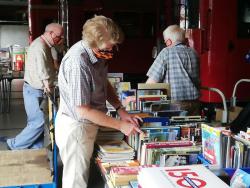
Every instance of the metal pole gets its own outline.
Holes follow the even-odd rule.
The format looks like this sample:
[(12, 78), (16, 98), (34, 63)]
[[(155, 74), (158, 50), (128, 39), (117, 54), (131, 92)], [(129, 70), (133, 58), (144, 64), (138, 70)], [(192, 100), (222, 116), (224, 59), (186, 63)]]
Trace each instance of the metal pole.
[(64, 29), (65, 43), (66, 49), (70, 48), (69, 47), (69, 34), (68, 19), (68, 0), (59, 0), (60, 2), (60, 11), (59, 9), (60, 15), (59, 13), (60, 18), (59, 21), (60, 19), (60, 24), (62, 25)]

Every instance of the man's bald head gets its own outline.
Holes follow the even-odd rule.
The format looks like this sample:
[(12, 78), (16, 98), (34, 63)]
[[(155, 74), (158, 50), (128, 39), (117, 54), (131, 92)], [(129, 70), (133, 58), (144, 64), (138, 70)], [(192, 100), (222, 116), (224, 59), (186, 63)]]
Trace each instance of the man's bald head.
[(60, 24), (56, 23), (51, 23), (47, 25), (45, 29), (45, 32), (49, 32), (57, 30), (63, 30), (63, 28)]
[(62, 26), (60, 24), (56, 23), (51, 23), (46, 26), (45, 31), (43, 35), (44, 36), (45, 36), (49, 43), (53, 46), (58, 45), (62, 45), (64, 40), (64, 30)]

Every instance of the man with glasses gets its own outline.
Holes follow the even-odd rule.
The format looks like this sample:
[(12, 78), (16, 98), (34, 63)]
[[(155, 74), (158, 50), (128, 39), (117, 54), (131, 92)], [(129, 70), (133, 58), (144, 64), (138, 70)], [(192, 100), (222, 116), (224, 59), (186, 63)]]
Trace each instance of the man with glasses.
[(23, 91), (24, 103), (27, 116), (27, 126), (15, 137), (7, 140), (7, 144), (10, 150), (15, 150), (22, 149), (39, 148), (43, 147), (45, 116), (47, 112), (47, 101), (44, 97), (44, 93), (49, 93), (53, 92), (53, 90), (56, 73), (54, 66), (54, 63), (51, 52), (51, 47), (55, 47), (63, 44), (63, 38), (64, 33), (61, 25), (56, 23), (51, 23), (46, 26), (45, 31), (42, 35), (35, 39), (31, 44), (28, 49), (27, 55), (27, 59), (25, 63), (25, 69)]
[[(55, 123), (55, 134), (56, 142), (59, 148), (60, 155), (64, 166), (63, 171), (63, 188), (87, 188), (90, 160), (93, 151), (94, 143), (99, 126), (108, 127), (116, 129), (127, 135), (134, 134), (141, 131), (138, 127), (138, 121), (139, 117), (135, 116), (129, 115), (122, 106), (112, 87), (107, 78), (108, 66), (109, 60), (111, 60), (115, 52), (116, 45), (123, 41), (123, 34), (117, 25), (110, 19), (103, 16), (95, 16), (94, 18), (87, 20), (83, 27), (82, 34), (82, 40), (73, 45), (66, 54), (63, 59), (60, 66), (58, 78), (58, 82), (60, 91), (60, 104)], [(106, 100), (114, 107), (121, 118), (120, 120), (107, 116)]]

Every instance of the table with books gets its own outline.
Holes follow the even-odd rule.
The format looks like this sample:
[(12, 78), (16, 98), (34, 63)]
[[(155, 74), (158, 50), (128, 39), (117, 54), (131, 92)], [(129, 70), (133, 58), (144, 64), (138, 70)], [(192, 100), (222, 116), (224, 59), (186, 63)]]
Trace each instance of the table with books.
[[(185, 118), (181, 120), (174, 120), (174, 126), (171, 126), (171, 122), (159, 125), (157, 122), (151, 123), (144, 119), (145, 121), (141, 128), (145, 134), (143, 135), (131, 135), (124, 140), (109, 142), (103, 142), (99, 143), (99, 149), (96, 163), (99, 168), (108, 188), (135, 188), (140, 184), (141, 188), (155, 187), (159, 188), (164, 187), (193, 187), (202, 187), (206, 185), (205, 187), (213, 187), (216, 185), (220, 185), (220, 187), (228, 187), (228, 185), (221, 180), (212, 172), (205, 167), (205, 165), (197, 164), (198, 158), (202, 151), (201, 142), (201, 136), (199, 128), (193, 125), (190, 127), (186, 124), (181, 126), (177, 126), (178, 122), (183, 122), (189, 118)], [(195, 130), (189, 129), (186, 128), (193, 128)]]
[[(129, 110), (135, 110), (139, 113), (148, 113), (148, 116), (143, 116), (143, 122), (140, 127), (144, 134), (137, 133), (123, 138), (121, 137), (109, 140), (103, 140), (98, 143), (99, 147), (96, 163), (106, 183), (106, 188), (133, 188), (170, 187), (230, 187), (220, 179), (218, 173), (222, 168), (216, 171), (210, 169), (199, 160), (199, 156), (203, 156), (204, 150), (204, 144), (202, 132), (204, 132), (202, 124), (206, 123), (206, 119), (199, 116), (182, 116), (182, 111), (169, 100), (170, 92), (166, 85), (153, 85), (138, 84), (138, 89), (135, 91), (119, 89), (118, 96), (124, 97), (133, 95), (135, 100), (127, 106)], [(102, 137), (107, 139), (113, 134)]]
[(136, 168), (139, 166), (139, 162), (133, 160), (135, 155), (134, 149), (127, 144), (124, 140), (120, 140), (116, 139), (117, 140), (109, 140), (103, 141), (100, 143), (97, 142), (99, 149), (97, 153), (96, 163), (99, 168), (102, 175), (105, 181), (106, 185), (110, 188), (119, 186), (123, 186), (129, 184), (129, 179), (134, 180), (136, 175), (134, 174), (133, 173), (133, 178), (130, 174), (130, 177), (120, 176), (118, 178), (118, 174), (121, 175), (118, 171), (122, 171), (118, 168), (123, 167), (121, 168), (130, 167)]
[(202, 146), (203, 150), (202, 154), (201, 159), (209, 168), (213, 168), (222, 169), (229, 175), (231, 179), (230, 184), (237, 188), (236, 183), (240, 188), (240, 185), (244, 187), (250, 187), (250, 181), (244, 181), (250, 177), (250, 132), (245, 131), (241, 131), (236, 134), (225, 128), (227, 127), (216, 127), (211, 124), (202, 124)]

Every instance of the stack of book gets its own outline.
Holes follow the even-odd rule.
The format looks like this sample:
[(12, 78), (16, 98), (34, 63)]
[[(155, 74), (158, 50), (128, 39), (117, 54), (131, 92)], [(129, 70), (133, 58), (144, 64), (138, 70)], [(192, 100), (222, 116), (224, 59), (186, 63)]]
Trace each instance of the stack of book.
[(157, 106), (160, 106), (161, 110), (163, 109), (164, 111), (164, 106), (168, 106), (169, 102), (168, 99), (169, 89), (169, 85), (164, 83), (147, 84), (143, 83), (139, 83), (138, 86), (138, 88), (136, 92), (136, 105), (138, 110), (144, 111), (148, 112), (147, 111), (153, 112), (152, 105), (157, 104)]
[(130, 135), (128, 138), (128, 144), (133, 147), (136, 151), (140, 152), (142, 144), (147, 142), (162, 141), (173, 141), (178, 139), (180, 135), (180, 129), (179, 127), (167, 126), (152, 127), (148, 126), (145, 126), (141, 127), (141, 129), (144, 133), (143, 135), (138, 133), (133, 135)]
[(139, 95), (137, 101), (138, 106), (138, 110), (140, 110), (146, 112), (150, 112), (154, 111), (153, 108), (153, 106), (157, 105), (157, 108), (162, 109), (167, 108), (169, 102), (167, 102), (167, 95), (158, 94), (152, 95), (147, 95), (143, 94), (145, 95)]
[(115, 141), (110, 141), (98, 144), (99, 148), (98, 153), (98, 158), (103, 162), (121, 161), (125, 161), (129, 160), (134, 159), (135, 153), (133, 148), (128, 145), (125, 141), (121, 140), (113, 140)]
[(203, 123), (207, 121), (206, 118), (199, 116), (174, 116), (170, 118), (171, 125), (189, 124), (192, 124)]
[(115, 140), (123, 140), (124, 138), (124, 134), (121, 132), (115, 129), (103, 127), (100, 127), (98, 131), (96, 142), (99, 143), (108, 142), (106, 141)]
[(137, 180), (137, 178), (138, 172), (140, 167), (139, 166), (135, 166), (131, 167), (132, 166), (128, 167), (112, 167), (110, 173), (110, 178), (114, 186), (130, 185), (129, 184), (129, 182), (133, 180)]
[[(120, 187), (125, 188), (130, 188), (129, 185), (123, 181), (122, 183), (116, 178), (120, 176), (121, 174), (123, 178), (123, 180), (126, 179), (126, 175), (125, 170), (123, 173), (117, 174), (114, 172), (121, 172), (121, 170), (112, 170), (113, 168), (118, 167), (132, 167), (132, 168), (136, 167), (136, 169), (140, 165), (138, 161), (134, 160), (120, 161), (102, 162), (101, 160), (97, 158), (96, 161), (97, 164), (100, 170), (103, 177), (104, 177), (105, 181), (109, 188), (116, 188)], [(111, 176), (111, 170), (112, 172), (112, 179)], [(127, 178), (129, 180), (132, 178)], [(123, 184), (121, 187), (120, 184)], [(128, 176), (130, 176), (129, 173)], [(119, 183), (119, 187), (118, 185)]]
[(201, 130), (201, 124), (206, 122), (206, 119), (201, 117), (202, 116), (174, 116), (170, 118), (170, 125), (180, 127), (181, 134), (180, 132), (181, 141), (182, 140), (189, 140), (196, 143), (196, 145), (200, 145), (202, 144), (201, 139), (202, 141)]
[(198, 160), (198, 156), (201, 152), (201, 146), (197, 146), (195, 145), (190, 141), (183, 141), (180, 140), (176, 141), (172, 141), (156, 142), (144, 143), (142, 146), (140, 160), (141, 165), (148, 165), (155, 164), (161, 166), (171, 166), (182, 165), (193, 164), (197, 164)]
[(96, 158), (96, 162), (102, 173), (103, 174), (110, 174), (111, 168), (116, 167), (130, 167), (139, 166), (140, 164), (137, 160), (133, 160), (121, 161), (116, 161), (106, 162), (102, 162), (100, 159)]
[(139, 187), (144, 188), (178, 188), (191, 187), (196, 188), (201, 187), (212, 188), (217, 187), (222, 188), (226, 188), (230, 187), (226, 184), (210, 171), (205, 167), (202, 165), (189, 165), (187, 166), (164, 167), (159, 167), (143, 168), (139, 171), (138, 180)]
[[(186, 122), (180, 122), (180, 119), (178, 119), (179, 123), (174, 126), (169, 126), (169, 119), (161, 117), (152, 117), (150, 118), (143, 118), (144, 121), (140, 127), (144, 134), (138, 134), (130, 135), (127, 139), (129, 145), (134, 148), (137, 153), (137, 160), (143, 165), (149, 165), (154, 164), (162, 166), (184, 165), (191, 164), (197, 164), (198, 160), (198, 154), (200, 154), (202, 150), (201, 147), (201, 133), (200, 122), (192, 123), (191, 119)], [(182, 117), (182, 121), (185, 119)]]

